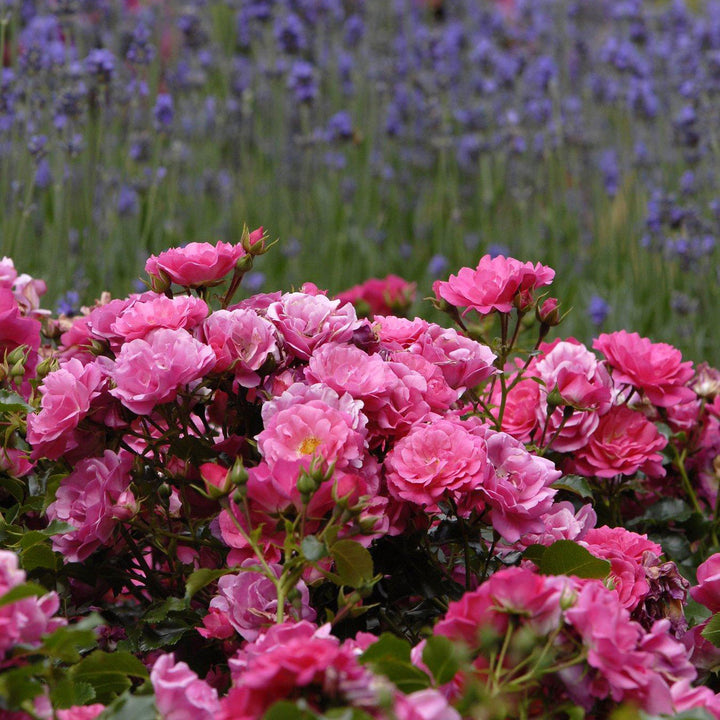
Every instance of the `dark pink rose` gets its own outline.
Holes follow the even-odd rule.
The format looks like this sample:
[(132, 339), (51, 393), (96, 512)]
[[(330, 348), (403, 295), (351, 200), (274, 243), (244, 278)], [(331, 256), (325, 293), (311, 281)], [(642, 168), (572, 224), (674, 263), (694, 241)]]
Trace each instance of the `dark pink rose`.
[(666, 474), (662, 464), (663, 457), (660, 451), (666, 446), (667, 440), (658, 430), (641, 412), (632, 410), (625, 405), (613, 408), (601, 418), (597, 427), (585, 446), (580, 448), (573, 457), (572, 466), (576, 472), (588, 477), (597, 477), (610, 478), (620, 474), (631, 476), (640, 470), (650, 477), (661, 477)]
[(694, 375), (692, 361), (682, 362), (681, 352), (669, 344), (655, 343), (634, 333), (623, 331), (600, 335), (593, 343), (593, 348), (603, 353), (613, 371), (613, 379), (616, 384), (627, 384), (643, 392), (652, 403), (660, 407), (669, 407), (676, 404), (687, 402), (695, 398), (695, 393), (688, 386)]
[(716, 553), (702, 563), (697, 570), (697, 575), (698, 585), (694, 587), (690, 588), (690, 593), (694, 600), (706, 607), (714, 613), (720, 612), (720, 553)]

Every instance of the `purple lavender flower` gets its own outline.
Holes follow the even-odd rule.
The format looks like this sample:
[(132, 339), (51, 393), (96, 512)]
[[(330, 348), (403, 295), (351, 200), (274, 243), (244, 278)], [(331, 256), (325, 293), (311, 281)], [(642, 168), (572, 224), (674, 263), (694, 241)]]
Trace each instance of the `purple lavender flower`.
[(102, 83), (109, 83), (112, 77), (115, 69), (115, 58), (112, 52), (104, 48), (97, 48), (90, 51), (84, 61), (85, 70), (92, 76)]
[(291, 13), (285, 17), (277, 20), (275, 27), (275, 37), (278, 44), (284, 53), (293, 55), (298, 54), (307, 48), (307, 40), (304, 27), (302, 21), (297, 15)]
[(166, 93), (158, 93), (153, 111), (153, 115), (156, 129), (160, 130), (169, 128), (173, 122), (174, 114), (174, 105), (172, 96)]
[(327, 128), (327, 132), (329, 139), (335, 141), (352, 139), (353, 135), (353, 127), (350, 115), (347, 111), (339, 111), (328, 119)]
[(287, 83), (288, 87), (294, 94), (297, 101), (301, 103), (310, 103), (315, 100), (318, 94), (318, 83), (314, 67), (310, 63), (299, 60), (293, 63), (289, 74)]
[(587, 312), (592, 322), (598, 327), (602, 325), (606, 319), (610, 311), (610, 308), (607, 302), (599, 295), (593, 295), (590, 299)]

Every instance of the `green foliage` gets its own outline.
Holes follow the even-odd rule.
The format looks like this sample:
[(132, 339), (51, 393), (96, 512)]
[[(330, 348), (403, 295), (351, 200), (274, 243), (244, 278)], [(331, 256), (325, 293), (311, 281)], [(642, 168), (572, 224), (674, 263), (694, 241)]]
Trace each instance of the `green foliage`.
[(610, 562), (596, 557), (579, 544), (569, 540), (558, 540), (548, 547), (533, 545), (526, 551), (525, 556), (536, 563), (540, 572), (547, 575), (573, 575), (583, 578), (593, 578), (602, 579), (606, 578), (610, 570)]
[(361, 662), (370, 666), (374, 672), (384, 675), (406, 694), (428, 688), (431, 683), (427, 674), (412, 663), (410, 656), (411, 647), (407, 641), (389, 633), (385, 633), (361, 655)]

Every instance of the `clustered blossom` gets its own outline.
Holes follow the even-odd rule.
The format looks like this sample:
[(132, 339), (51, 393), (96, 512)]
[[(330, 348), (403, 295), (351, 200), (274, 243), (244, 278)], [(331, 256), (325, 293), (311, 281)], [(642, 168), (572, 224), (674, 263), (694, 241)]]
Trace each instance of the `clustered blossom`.
[[(104, 568), (93, 581), (105, 600), (139, 617), (131, 642), (176, 615), (183, 617), (182, 641), (142, 651), (161, 718), (260, 719), (277, 701), (306, 702), (313, 712), (352, 707), (380, 720), (460, 720), (457, 704), (474, 685), (487, 688), (503, 679), (522, 684), (515, 668), (533, 668), (532, 686), (592, 712), (609, 703), (632, 703), (644, 712), (667, 714), (700, 706), (720, 717), (718, 696), (698, 683), (697, 668), (712, 668), (715, 656), (702, 635), (702, 624), (689, 628), (683, 611), (688, 595), (714, 612), (720, 609), (715, 555), (699, 566), (695, 588), (649, 536), (604, 524), (610, 511), (641, 514), (628, 499), (630, 483), (644, 499), (688, 492), (665, 453), (682, 441), (659, 431), (660, 420), (681, 434), (692, 457), (687, 466), (701, 490), (693, 505), (714, 499), (711, 475), (720, 443), (720, 395), (708, 370), (695, 371), (673, 349), (630, 334), (601, 335), (591, 350), (575, 338), (544, 342), (558, 305), (533, 295), (553, 279), (552, 269), (498, 256), (435, 285), (438, 304), (457, 321), (458, 328), (376, 312), (371, 319), (308, 283), (296, 292), (253, 295), (232, 305), (232, 295), (250, 239), (242, 245), (191, 243), (148, 260), (152, 290), (122, 299), (105, 298), (66, 325), (42, 381), (26, 395), (37, 407), (28, 417), (25, 438), (14, 436), (7, 449), (6, 466), (30, 474), (33, 463), (55, 467), (44, 517), (54, 525), (48, 541), (68, 566), (72, 602), (81, 607), (95, 590), (73, 576), (73, 564)], [(393, 577), (395, 558), (382, 555), (382, 547), (401, 548), (405, 542), (415, 555), (401, 570), (411, 579), (416, 564), (432, 566), (438, 577), (411, 587), (388, 613), (417, 615), (429, 629), (443, 604), (448, 611), (409, 653), (425, 688), (404, 692), (372, 662), (375, 635), (345, 630), (369, 613), (369, 630), (391, 624), (392, 615), (372, 614), (380, 597), (414, 581)], [(18, 644), (35, 645), (57, 625), (58, 597), (53, 593), (0, 606), (0, 658)], [(470, 309), (503, 327), (533, 318), (539, 336), (525, 360), (508, 335), (492, 346), (463, 323)], [(606, 576), (602, 580), (547, 573), (542, 560), (559, 539), (596, 559)], [(431, 685), (433, 636), (465, 645), (470, 657), (443, 686)], [(0, 593), (23, 582), (16, 555), (0, 553)], [(15, 305), (7, 324), (28, 331), (30, 318)], [(89, 705), (68, 717), (92, 716), (103, 706)], [(196, 660), (191, 650), (201, 637), (208, 655)], [(225, 280), (231, 289), (212, 297), (207, 289)], [(13, 268), (0, 262), (0, 270), (13, 282)], [(38, 336), (26, 345), (43, 352)]]

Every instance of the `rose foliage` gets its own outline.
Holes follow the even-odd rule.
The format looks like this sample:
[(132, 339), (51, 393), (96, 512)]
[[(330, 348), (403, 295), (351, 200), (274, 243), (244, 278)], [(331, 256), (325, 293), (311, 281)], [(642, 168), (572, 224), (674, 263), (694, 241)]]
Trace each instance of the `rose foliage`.
[(558, 301), (546, 295), (555, 271), (541, 264), (489, 256), (434, 285), (437, 322), (391, 314), (406, 308), (412, 289), (394, 276), (332, 297), (316, 286), (241, 297), (241, 278), (270, 247), (260, 228), (235, 243), (191, 243), (147, 260), (147, 291), (116, 299), (105, 297), (76, 317), (52, 317), (18, 290), (12, 260), (3, 259), (0, 328), (0, 417), (3, 445), (0, 485), (0, 715), (4, 718), (260, 719), (307, 718), (454, 720), (461, 718), (583, 718), (673, 716), (719, 719), (720, 549), (718, 538), (720, 455), (720, 372), (685, 360), (675, 348), (626, 331), (602, 334), (588, 347), (574, 338), (548, 338), (562, 318)]

